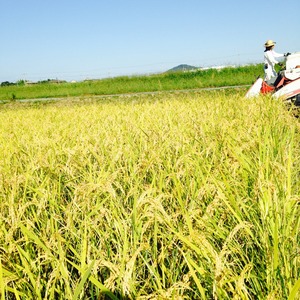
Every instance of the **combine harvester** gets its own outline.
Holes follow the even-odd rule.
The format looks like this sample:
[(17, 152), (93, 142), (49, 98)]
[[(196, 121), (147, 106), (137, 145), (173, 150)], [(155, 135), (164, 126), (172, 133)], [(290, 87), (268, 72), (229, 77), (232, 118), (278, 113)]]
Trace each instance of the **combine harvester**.
[(300, 106), (300, 52), (296, 52), (287, 56), (285, 62), (285, 68), (279, 72), (277, 77), (276, 77), (270, 81), (265, 81), (261, 78), (258, 78), (250, 88), (246, 94), (246, 98), (250, 98), (255, 97), (261, 94), (272, 94), (272, 98), (281, 99), (288, 103), (294, 104), (296, 106)]

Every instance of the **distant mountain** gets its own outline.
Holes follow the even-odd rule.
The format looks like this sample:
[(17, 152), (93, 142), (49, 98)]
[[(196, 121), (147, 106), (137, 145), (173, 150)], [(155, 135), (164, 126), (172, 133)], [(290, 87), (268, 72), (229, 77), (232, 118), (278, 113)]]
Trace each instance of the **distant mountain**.
[(181, 64), (173, 68), (168, 70), (167, 72), (171, 72), (186, 71), (196, 70), (200, 68), (193, 66), (185, 64)]

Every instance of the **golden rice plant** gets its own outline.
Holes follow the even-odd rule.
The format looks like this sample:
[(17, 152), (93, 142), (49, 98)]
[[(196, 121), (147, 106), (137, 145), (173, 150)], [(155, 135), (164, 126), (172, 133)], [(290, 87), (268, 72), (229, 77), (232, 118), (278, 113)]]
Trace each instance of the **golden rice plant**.
[(0, 106), (0, 287), (1, 299), (290, 299), (298, 299), (299, 295), (299, 175), (299, 123), (281, 103), (269, 98), (245, 99), (237, 93), (210, 93), (147, 95), (113, 98), (102, 101), (84, 98), (79, 101), (64, 101), (45, 104), (9, 104)]

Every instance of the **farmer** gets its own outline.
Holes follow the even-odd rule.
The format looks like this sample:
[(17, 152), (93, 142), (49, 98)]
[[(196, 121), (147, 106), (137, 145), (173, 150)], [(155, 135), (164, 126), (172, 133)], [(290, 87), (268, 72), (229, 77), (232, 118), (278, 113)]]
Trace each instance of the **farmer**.
[(267, 40), (265, 44), (264, 43), (265, 48), (264, 55), (264, 63), (265, 81), (271, 80), (273, 78), (277, 76), (277, 73), (275, 69), (275, 65), (278, 64), (280, 65), (281, 63), (277, 60), (284, 57), (286, 55), (284, 54), (277, 53), (272, 49), (274, 49), (276, 42), (275, 42), (271, 40)]

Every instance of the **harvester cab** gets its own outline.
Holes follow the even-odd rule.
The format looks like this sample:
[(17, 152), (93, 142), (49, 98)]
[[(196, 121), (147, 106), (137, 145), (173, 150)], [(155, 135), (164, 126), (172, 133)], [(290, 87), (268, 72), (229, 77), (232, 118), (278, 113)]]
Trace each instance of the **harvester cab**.
[(287, 56), (286, 57), (286, 70), (290, 70), (298, 68), (296, 67), (300, 68), (300, 52), (296, 52), (291, 54)]
[(286, 58), (285, 67), (285, 69), (278, 73), (282, 76), (283, 76), (289, 80), (295, 80), (298, 78), (300, 78), (300, 52), (299, 52), (288, 55)]

